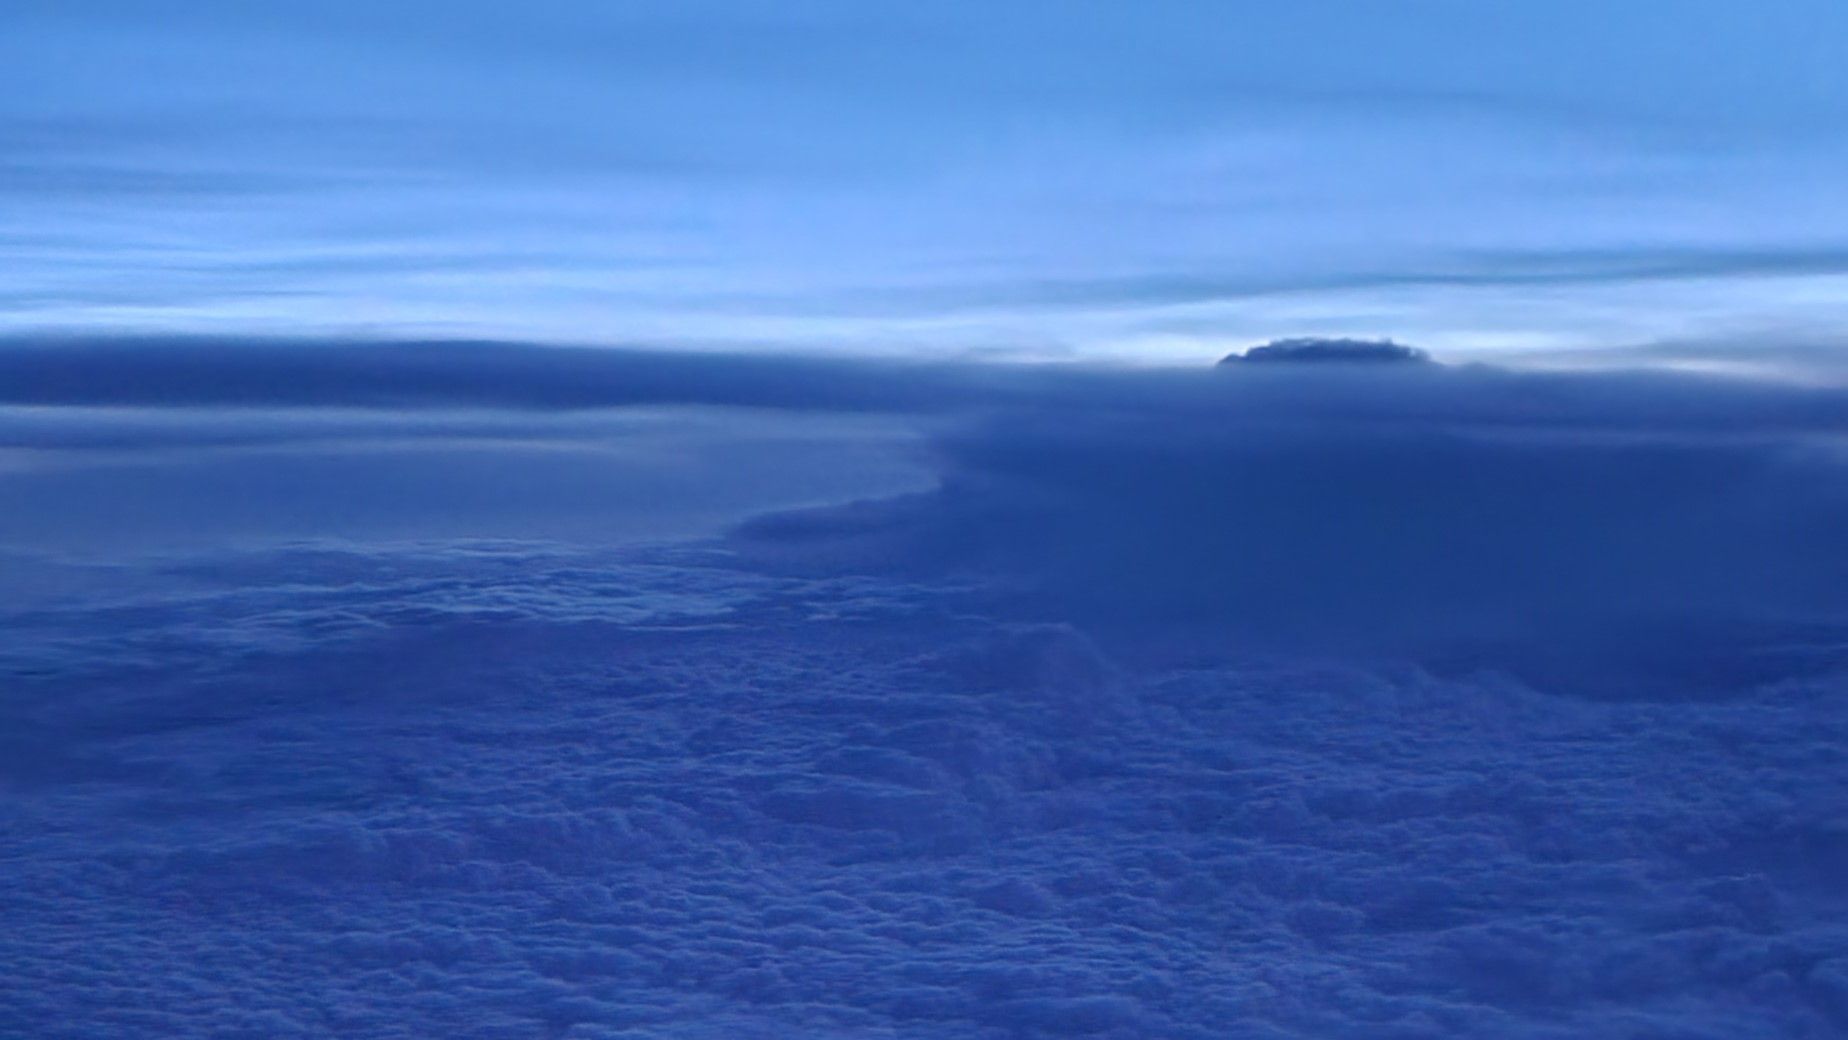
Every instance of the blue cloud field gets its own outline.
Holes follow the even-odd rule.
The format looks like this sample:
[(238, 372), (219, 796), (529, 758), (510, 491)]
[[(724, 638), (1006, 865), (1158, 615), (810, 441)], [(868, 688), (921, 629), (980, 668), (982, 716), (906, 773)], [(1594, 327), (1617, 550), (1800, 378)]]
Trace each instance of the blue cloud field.
[(1750, 377), (1635, 365), (1577, 369), (1331, 360), (1136, 368), (565, 349), (501, 343), (87, 337), (13, 340), (0, 348), (0, 944), (0, 1034), (25, 1037), (382, 1037), (1833, 1038), (1848, 1028), (1848, 390), (1827, 364)]

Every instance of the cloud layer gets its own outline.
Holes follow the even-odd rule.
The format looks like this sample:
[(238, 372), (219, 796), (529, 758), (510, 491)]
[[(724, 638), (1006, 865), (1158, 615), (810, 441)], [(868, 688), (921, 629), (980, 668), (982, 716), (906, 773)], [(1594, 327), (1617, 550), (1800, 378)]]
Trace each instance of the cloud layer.
[[(607, 542), (708, 533), (753, 511), (864, 496), (851, 506), (765, 516), (746, 525), (733, 544), (774, 565), (936, 576), (999, 576), (1032, 616), (1218, 652), (1322, 653), (1510, 671), (1530, 681), (1636, 695), (1712, 692), (1825, 667), (1848, 625), (1848, 387), (1823, 379), (1728, 378), (1657, 370), (1528, 371), (1479, 366), (1250, 365), (1133, 371), (1076, 366), (956, 365), (461, 343), (67, 339), (0, 346), (0, 432), (14, 449), (8, 482), (24, 506), (0, 525), (4, 540), (167, 544), (188, 530), (210, 537), (544, 537)], [(139, 507), (126, 519), (105, 503), (125, 495)], [(878, 497), (934, 481), (936, 489), (902, 498)]]
[[(0, 1033), (52, 1037), (951, 1037), (1824, 1038), (1848, 1030), (1848, 771), (1847, 392), (1832, 386), (1640, 372), (1541, 373), (1458, 366), (1241, 365), (1180, 371), (788, 362), (465, 345), (392, 347), (187, 342), (0, 349), (3, 486), (20, 505), (0, 526), (0, 965)], [(682, 523), (675, 549), (610, 548), (648, 510)], [(161, 517), (209, 536), (157, 555), (131, 533)], [(688, 539), (749, 508), (775, 508), (719, 542)], [(891, 481), (879, 461), (926, 467), (929, 480)], [(89, 522), (83, 553), (55, 543)], [(240, 549), (214, 535), (241, 514)]]
[(1808, 643), (1839, 645), (1848, 610), (1848, 398), (1835, 389), (1642, 372), (1547, 374), (1433, 366), (1385, 370), (1336, 366), (1226, 367), (1211, 373), (1070, 381), (940, 439), (942, 488), (930, 495), (754, 521), (741, 541), (771, 557), (915, 573), (978, 571), (1015, 578), (1022, 598), (1043, 615), (1223, 648), (1393, 655), (1515, 669), (1538, 681), (1720, 689), (1832, 659)]
[(8, 616), (4, 775), (0, 1029), (38, 1037), (342, 1036), (1434, 1037), (1829, 1037), (1848, 1026), (1842, 771), (1830, 767), (1848, 736), (1840, 680), (1791, 684), (1726, 702), (1600, 704), (1497, 682), (1303, 663), (1148, 668), (1110, 659), (1079, 629), (969, 613), (969, 590), (866, 579), (798, 579), (741, 571), (714, 555), (608, 556), (499, 544), (387, 552), (328, 547), (170, 563), (144, 591)]

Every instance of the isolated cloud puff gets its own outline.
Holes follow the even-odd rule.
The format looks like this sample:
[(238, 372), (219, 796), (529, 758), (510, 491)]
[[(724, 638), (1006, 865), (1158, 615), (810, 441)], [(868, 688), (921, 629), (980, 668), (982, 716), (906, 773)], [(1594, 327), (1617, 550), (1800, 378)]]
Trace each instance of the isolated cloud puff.
[(1378, 363), (1430, 363), (1430, 355), (1424, 350), (1387, 340), (1366, 340), (1343, 338), (1297, 337), (1272, 341), (1223, 358), (1219, 364), (1262, 363), (1327, 364)]

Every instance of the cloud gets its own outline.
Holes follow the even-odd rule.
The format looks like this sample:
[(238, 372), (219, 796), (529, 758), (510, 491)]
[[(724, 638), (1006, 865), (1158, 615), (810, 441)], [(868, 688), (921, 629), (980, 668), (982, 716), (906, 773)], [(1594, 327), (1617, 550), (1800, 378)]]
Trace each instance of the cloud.
[(331, 406), (413, 408), (472, 406), (529, 409), (582, 409), (644, 404), (700, 404), (833, 410), (895, 410), (935, 405), (961, 381), (944, 366), (657, 350), (565, 348), (489, 342), (397, 343), (260, 339), (51, 337), (0, 342), (0, 403), (27, 405), (154, 406)]
[(1243, 363), (1343, 364), (1360, 363), (1427, 363), (1431, 360), (1427, 351), (1388, 340), (1362, 340), (1335, 338), (1296, 337), (1272, 341), (1228, 356), (1220, 360), (1221, 365)]
[(1513, 669), (1537, 681), (1619, 692), (1714, 691), (1828, 663), (1848, 621), (1848, 398), (1840, 390), (1646, 372), (1557, 374), (1423, 366), (1387, 371), (1237, 366), (1203, 374), (1063, 383), (1034, 404), (1005, 410), (939, 440), (942, 486), (931, 495), (754, 521), (739, 541), (770, 556), (915, 573), (985, 572), (1008, 576), (1042, 617), (1225, 649), (1382, 655)]
[[(1843, 805), (1845, 568), (1844, 393), (1830, 386), (1642, 372), (1522, 372), (1460, 365), (1242, 365), (1159, 371), (770, 361), (454, 346), (363, 352), (198, 343), (76, 352), (92, 369), (27, 384), (0, 430), (32, 466), (9, 475), (12, 501), (115, 516), (131, 532), (166, 490), (195, 525), (265, 500), (236, 547), (215, 536), (151, 560), (125, 536), (80, 563), (33, 550), (1, 551), (0, 855), (0, 1034), (63, 1035), (1055, 1038), (1667, 1036), (1821, 1040), (1844, 1029)], [(628, 481), (594, 496), (561, 473), (608, 475), (626, 449), (714, 494), (749, 485), (785, 492), (897, 428), (927, 439), (935, 486), (755, 519), (727, 541), (613, 550), (607, 526), (654, 504), (660, 486)], [(373, 508), (392, 524), (336, 540), (331, 528)], [(539, 466), (535, 440), (566, 452), (568, 467)]]
[(899, 379), (874, 380), (841, 365), (836, 392), (806, 384), (800, 371), (722, 357), (676, 362), (664, 355), (456, 345), (386, 349), (376, 357), (351, 344), (82, 343), (0, 349), (0, 398), (0, 478), (0, 546), (77, 551), (107, 559), (176, 547), (314, 539), (549, 538), (596, 544), (709, 535), (754, 512), (903, 490), (923, 485), (914, 422), (874, 410), (919, 390)]
[[(1831, 277), (1848, 273), (1848, 247), (1832, 245), (1729, 248), (1685, 246), (1507, 250), (1464, 250), (1384, 265), (1333, 271), (1260, 262), (1232, 275), (1210, 266), (1194, 270), (1147, 270), (1134, 273), (1079, 276), (1029, 275), (977, 283), (948, 281), (913, 286), (865, 285), (842, 290), (838, 308), (846, 313), (928, 315), (1009, 311), (1051, 312), (1105, 307), (1132, 311), (1323, 294), (1336, 296), (1422, 289), (1447, 290), (1567, 289), (1721, 280), (1736, 281)], [(769, 310), (778, 307), (779, 301), (767, 298), (749, 301)]]
[(1827, 911), (1842, 895), (1841, 777), (1817, 768), (1847, 736), (1839, 682), (1794, 684), (1744, 700), (1620, 705), (1544, 695), (1508, 682), (1306, 663), (1151, 666), (1108, 658), (1082, 630), (969, 612), (967, 591), (883, 580), (766, 575), (714, 554), (597, 554), (499, 543), (405, 549), (324, 547), (195, 557), (110, 600), (4, 619), (0, 646), (39, 654), (0, 706), (0, 813), (13, 839), (0, 867), (10, 985), (0, 988), (0, 1030), (28, 1035), (500, 1036), (1289, 1037), (1827, 1036), (1843, 1027), (1839, 968), (1848, 936)]
[[(747, 522), (734, 544), (761, 559), (892, 574), (1000, 576), (1038, 622), (1079, 624), (1122, 642), (1149, 638), (1222, 652), (1325, 653), (1511, 671), (1541, 685), (1624, 695), (1710, 694), (1828, 666), (1848, 624), (1847, 387), (1651, 370), (1539, 371), (1433, 364), (1364, 370), (1287, 364), (1132, 370), (1066, 365), (964, 365), (486, 344), (141, 339), (16, 342), (0, 350), (0, 393), (22, 407), (0, 420), (28, 469), (7, 477), (31, 506), (0, 527), (15, 543), (114, 530), (105, 499), (126, 494), (145, 506), (144, 536), (189, 529), (248, 537), (550, 537), (603, 542), (712, 530), (749, 512), (918, 488), (920, 438), (935, 490)], [(707, 408), (690, 430), (635, 419), (663, 406)]]

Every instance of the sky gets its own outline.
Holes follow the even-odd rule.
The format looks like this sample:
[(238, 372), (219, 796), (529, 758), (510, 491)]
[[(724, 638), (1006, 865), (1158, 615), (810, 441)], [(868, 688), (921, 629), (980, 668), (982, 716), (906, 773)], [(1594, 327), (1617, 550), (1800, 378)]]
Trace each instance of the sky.
[(1848, 4), (1803, 2), (877, 3), (733, 0), (609, 3), (0, 0), (0, 1037), (297, 1040), (1837, 1040), (1848, 1033), (1848, 77)]
[(1829, 1), (1646, 3), (1054, 3), (879, 5), (840, 2), (426, 3), (119, 2), (14, 0), (0, 23), (0, 333), (84, 330), (513, 338), (551, 342), (1164, 362), (1209, 359), (1235, 346), (1289, 334), (1389, 335), (1460, 355), (1680, 343), (1832, 340), (1848, 266), (1848, 85), (1836, 42), (1848, 34), (1848, 11)]

